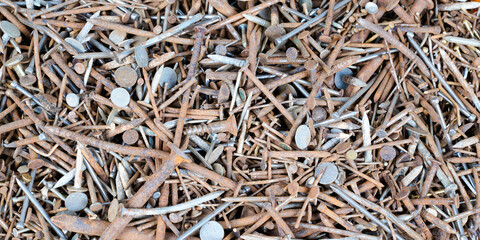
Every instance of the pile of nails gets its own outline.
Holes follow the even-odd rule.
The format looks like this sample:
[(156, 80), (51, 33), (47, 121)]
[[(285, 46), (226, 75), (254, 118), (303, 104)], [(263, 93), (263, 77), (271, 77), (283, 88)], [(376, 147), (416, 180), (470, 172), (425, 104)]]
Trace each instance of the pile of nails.
[(480, 225), (480, 1), (428, 0), (136, 0), (30, 0), (22, 1), (0, 0), (0, 201), (0, 239), (73, 239), (126, 240), (199, 239), (204, 240), (259, 239), (399, 239), (479, 239)]

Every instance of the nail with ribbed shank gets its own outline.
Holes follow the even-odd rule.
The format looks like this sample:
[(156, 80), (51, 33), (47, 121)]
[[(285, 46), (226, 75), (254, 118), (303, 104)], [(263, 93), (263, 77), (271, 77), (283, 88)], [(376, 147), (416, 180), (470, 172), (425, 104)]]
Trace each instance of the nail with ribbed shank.
[(202, 124), (195, 126), (187, 128), (185, 132), (189, 135), (199, 135), (207, 133), (211, 134), (213, 133), (228, 132), (235, 136), (237, 135), (237, 127), (236, 120), (234, 114), (227, 119), (228, 120), (213, 122), (209, 124)]
[[(167, 160), (163, 162), (161, 166), (152, 174), (144, 184), (126, 204), (127, 207), (136, 208), (142, 207), (163, 182), (167, 179), (177, 166), (183, 162), (190, 161), (185, 154), (184, 154), (171, 143), (168, 143), (169, 146), (172, 152)], [(99, 240), (111, 239), (115, 239), (120, 233), (127, 225), (132, 219), (132, 217), (117, 217), (107, 228), (103, 233)]]

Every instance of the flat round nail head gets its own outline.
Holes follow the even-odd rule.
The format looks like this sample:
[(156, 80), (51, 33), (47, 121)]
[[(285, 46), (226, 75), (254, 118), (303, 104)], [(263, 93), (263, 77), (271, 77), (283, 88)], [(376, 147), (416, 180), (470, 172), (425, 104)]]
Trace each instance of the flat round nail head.
[(97, 202), (93, 203), (92, 203), (89, 208), (91, 211), (96, 212), (100, 211), (103, 207), (103, 205), (101, 203)]
[(345, 154), (345, 158), (350, 161), (352, 161), (356, 159), (358, 155), (356, 151), (352, 149), (353, 150), (348, 150)]
[(126, 89), (122, 88), (116, 88), (111, 92), (111, 96), (110, 98), (113, 104), (118, 107), (125, 107), (129, 104), (130, 100), (130, 95)]
[(222, 154), (224, 151), (224, 146), (222, 145), (220, 145), (214, 149), (206, 158), (206, 160), (209, 164), (213, 164), (214, 162), (218, 160), (218, 159)]
[(353, 71), (348, 68), (346, 68), (339, 71), (340, 72), (335, 73), (334, 79), (335, 85), (338, 89), (345, 89), (350, 85), (343, 81), (343, 77), (346, 75), (353, 76)]
[(152, 198), (157, 199), (161, 196), (161, 193), (158, 191), (157, 191), (153, 193)]
[(218, 56), (219, 55), (225, 56), (227, 53), (227, 47), (224, 45), (220, 45), (220, 44), (216, 46), (215, 48), (215, 52)]
[(5, 62), (5, 66), (8, 67), (12, 67), (20, 63), (23, 59), (23, 55), (19, 54), (20, 55), (16, 55)]
[(86, 194), (78, 192), (74, 192), (67, 197), (65, 201), (65, 205), (68, 210), (76, 212), (82, 210), (87, 206), (88, 202), (88, 198)]
[(133, 129), (131, 129), (126, 131), (122, 134), (122, 138), (125, 144), (130, 145), (131, 145), (137, 142), (139, 138), (139, 135), (137, 131)]
[(68, 93), (65, 99), (68, 106), (69, 104), (69, 106), (74, 108), (78, 106), (80, 101), (80, 99), (78, 95), (73, 93), (69, 93), (69, 95)]
[(224, 236), (224, 230), (223, 228), (218, 222), (214, 221), (210, 221), (208, 222), (200, 228), (200, 239), (203, 240), (222, 240)]
[(34, 75), (28, 74), (26, 75), (21, 77), (19, 81), (22, 86), (29, 86), (33, 85), (36, 81), (36, 77)]
[(141, 46), (136, 46), (134, 52), (135, 50), (135, 58), (136, 62), (139, 67), (144, 68), (148, 66), (149, 59), (148, 57), (148, 53), (145, 47)]
[(19, 30), (15, 25), (8, 21), (1, 21), (0, 24), (0, 29), (11, 38), (16, 38), (20, 37), (20, 32)]
[(370, 14), (376, 14), (378, 11), (378, 5), (373, 2), (367, 2), (365, 6), (365, 10)]
[(383, 138), (387, 137), (387, 133), (385, 129), (380, 128), (375, 131), (377, 132), (375, 132), (378, 137)]
[(308, 126), (306, 125), (300, 125), (297, 129), (296, 133), (295, 134), (295, 142), (298, 148), (304, 150), (302, 149), (306, 149), (311, 140), (311, 132)]
[(167, 89), (170, 89), (176, 85), (177, 81), (177, 76), (176, 71), (169, 67), (165, 67), (163, 70), (161, 77), (159, 82), (160, 86), (165, 87), (166, 83), (167, 85)]
[(324, 185), (333, 183), (337, 178), (339, 174), (339, 172), (338, 168), (335, 163), (329, 162), (323, 162), (319, 164), (315, 170), (315, 177), (317, 177), (320, 172), (324, 169), (326, 169), (325, 170), (322, 176), (319, 181), (319, 183)]
[(307, 60), (304, 65), (305, 69), (310, 71), (314, 70), (318, 67), (318, 63), (314, 60)]
[(295, 60), (298, 56), (298, 50), (294, 47), (289, 47), (286, 51), (286, 56), (287, 60), (291, 62)]
[(266, 36), (271, 39), (275, 39), (280, 37), (286, 34), (286, 30), (282, 27), (278, 25), (271, 25), (273, 26), (269, 26), (265, 31), (265, 36)]
[(86, 70), (86, 68), (85, 64), (81, 62), (78, 62), (74, 64), (74, 69), (76, 73), (80, 74), (84, 74)]
[(396, 151), (394, 147), (390, 146), (385, 146), (380, 149), (380, 156), (383, 160), (388, 161), (389, 161), (393, 160), (396, 156)]
[(76, 52), (82, 53), (86, 52), (86, 48), (84, 47), (82, 43), (77, 40), (73, 38), (65, 38), (65, 41), (76, 50), (78, 51)]
[(323, 107), (316, 107), (312, 112), (312, 118), (314, 122), (319, 122), (325, 120), (327, 118), (328, 114), (326, 111)]
[(113, 222), (115, 219), (117, 215), (119, 208), (119, 203), (117, 199), (115, 197), (110, 203), (107, 214), (107, 218), (109, 222)]
[(136, 82), (138, 78), (138, 75), (136, 71), (132, 68), (128, 66), (122, 66), (115, 71), (114, 76), (115, 81), (120, 87), (127, 88), (132, 87)]
[(125, 31), (117, 30), (112, 30), (114, 31), (110, 32), (109, 37), (108, 37), (111, 41), (117, 45), (125, 40), (127, 33)]

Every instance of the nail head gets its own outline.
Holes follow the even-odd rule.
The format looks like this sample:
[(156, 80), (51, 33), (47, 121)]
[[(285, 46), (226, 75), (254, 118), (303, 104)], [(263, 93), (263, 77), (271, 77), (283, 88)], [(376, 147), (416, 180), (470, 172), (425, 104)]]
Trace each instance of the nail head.
[(136, 62), (139, 67), (144, 68), (148, 66), (149, 59), (148, 57), (148, 53), (145, 47), (141, 46), (137, 46), (136, 48), (135, 46), (135, 58)]
[(122, 66), (115, 71), (114, 75), (115, 81), (120, 87), (127, 88), (131, 87), (136, 83), (138, 76), (137, 72), (132, 68), (128, 66)]
[(68, 210), (76, 212), (82, 210), (87, 206), (88, 202), (88, 198), (86, 194), (79, 192), (75, 192), (73, 193), (72, 193), (67, 197), (65, 201), (65, 205)]
[(378, 8), (377, 4), (376, 4), (373, 2), (368, 2), (365, 6), (366, 11), (370, 14), (376, 14), (378, 12)]
[(16, 38), (20, 37), (20, 32), (18, 28), (15, 25), (8, 21), (1, 21), (0, 23), (0, 27), (4, 33), (8, 35), (11, 38)]
[(73, 93), (68, 93), (66, 97), (66, 101), (67, 105), (68, 105), (73, 108), (77, 107), (79, 105), (80, 99), (78, 95)]
[(137, 142), (139, 138), (139, 134), (138, 134), (137, 130), (131, 129), (126, 131), (122, 134), (122, 136), (123, 142), (128, 145), (131, 145)]
[(172, 88), (176, 85), (177, 81), (177, 76), (176, 71), (169, 67), (165, 67), (163, 70), (159, 83), (161, 87), (165, 87), (166, 83), (167, 85), (167, 89), (171, 89)]
[(335, 85), (338, 89), (346, 89), (349, 85), (343, 81), (343, 77), (346, 75), (353, 76), (353, 71), (348, 68), (346, 68), (339, 71), (340, 72), (335, 73), (334, 79)]
[(210, 221), (208, 222), (200, 228), (200, 239), (203, 240), (222, 240), (224, 236), (224, 230), (223, 228), (218, 222), (214, 221)]
[(297, 129), (296, 133), (295, 134), (295, 142), (298, 148), (301, 149), (306, 149), (311, 140), (311, 133), (309, 127), (306, 125), (300, 125)]
[(116, 89), (112, 90), (110, 100), (111, 98), (112, 103), (118, 107), (127, 107), (130, 101), (130, 95), (126, 89), (122, 88), (114, 88)]
[(30, 74), (29, 74), (22, 76), (20, 79), (20, 84), (23, 86), (29, 86), (33, 85), (36, 81), (37, 80), (35, 76)]
[(117, 45), (125, 40), (127, 33), (123, 31), (119, 30), (114, 30), (112, 31), (111, 31), (108, 38), (115, 44)]
[(323, 162), (319, 164), (315, 170), (315, 177), (317, 177), (320, 172), (325, 168), (324, 175), (320, 178), (319, 183), (324, 185), (333, 183), (338, 178), (339, 172), (338, 168), (335, 163), (329, 162)]
[(386, 161), (390, 161), (394, 159), (396, 156), (396, 151), (394, 147), (390, 146), (385, 146), (380, 149), (380, 155), (382, 159)]
[(86, 48), (84, 47), (82, 43), (75, 39), (71, 38), (65, 38), (65, 42), (66, 42), (72, 47), (79, 53), (83, 53), (86, 52)]

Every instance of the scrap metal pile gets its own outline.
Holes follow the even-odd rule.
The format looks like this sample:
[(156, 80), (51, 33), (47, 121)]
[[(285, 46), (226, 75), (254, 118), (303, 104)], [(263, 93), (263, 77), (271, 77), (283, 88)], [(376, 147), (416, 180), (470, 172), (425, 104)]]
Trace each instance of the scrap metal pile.
[(28, 0), (20, 2), (0, 0), (0, 82), (0, 239), (198, 239), (205, 240), (240, 239), (479, 239), (480, 215), (480, 102), (479, 98), (480, 44), (480, 3), (448, 0), (239, 0), (235, 1), (219, 0)]

